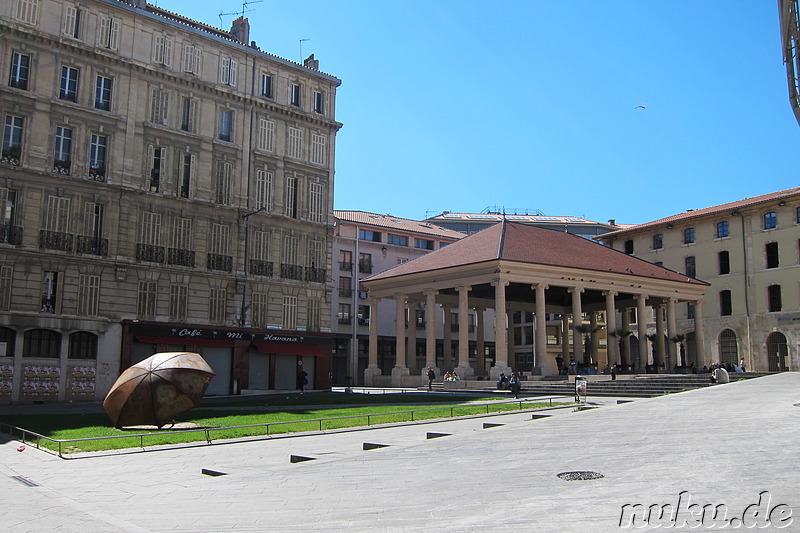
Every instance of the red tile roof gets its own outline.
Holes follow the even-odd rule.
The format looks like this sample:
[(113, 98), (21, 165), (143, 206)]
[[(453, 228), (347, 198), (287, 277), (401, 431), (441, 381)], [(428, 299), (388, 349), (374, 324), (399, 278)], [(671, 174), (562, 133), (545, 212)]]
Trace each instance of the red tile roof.
[(496, 224), (438, 250), (371, 277), (367, 281), (389, 278), (409, 274), (500, 260), (530, 264), (536, 264), (636, 276), (654, 279), (687, 282), (706, 285), (703, 281), (696, 280), (581, 237), (571, 234), (508, 221)]
[(702, 217), (722, 213), (788, 198), (795, 196), (800, 196), (800, 187), (794, 188), (736, 201), (706, 208), (688, 211), (653, 221), (637, 225), (632, 225), (626, 228), (601, 235), (596, 238), (603, 240), (610, 238), (614, 238), (627, 233), (658, 226)]
[(361, 211), (334, 210), (334, 216), (341, 221), (367, 226), (371, 226), (400, 231), (427, 235), (454, 240), (460, 239), (464, 237), (464, 233), (446, 228), (427, 222), (401, 218), (390, 215), (383, 215)]

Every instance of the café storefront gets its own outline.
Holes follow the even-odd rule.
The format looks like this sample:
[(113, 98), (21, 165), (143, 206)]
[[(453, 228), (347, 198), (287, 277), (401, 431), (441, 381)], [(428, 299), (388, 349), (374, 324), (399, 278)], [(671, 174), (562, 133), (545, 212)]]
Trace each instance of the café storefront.
[(308, 389), (327, 389), (332, 385), (330, 380), (333, 340), (332, 334), (316, 332), (289, 331), (255, 328), (237, 328), (198, 326), (135, 321), (125, 321), (123, 325), (123, 342), (120, 365), (121, 371), (155, 353), (177, 351), (186, 351), (200, 353), (216, 374), (205, 395), (227, 395), (260, 390), (292, 390), (297, 388), (297, 379), (301, 371), (307, 372)]

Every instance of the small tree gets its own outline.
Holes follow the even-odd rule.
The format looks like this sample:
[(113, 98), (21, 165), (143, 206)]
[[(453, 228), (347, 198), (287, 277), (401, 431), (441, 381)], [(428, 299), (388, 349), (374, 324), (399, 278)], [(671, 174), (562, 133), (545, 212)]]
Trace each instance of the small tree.
[[(686, 367), (685, 362), (685, 343), (687, 339), (685, 334), (678, 334), (669, 339), (680, 346), (680, 358)], [(677, 365), (677, 360), (676, 363)]]
[[(610, 336), (618, 339), (619, 354), (623, 354), (624, 339), (632, 334), (633, 332), (622, 328), (618, 328), (613, 331), (609, 331), (608, 334)], [(620, 364), (623, 363), (622, 359), (621, 357)]]
[(598, 327), (593, 327), (588, 324), (581, 324), (575, 327), (575, 329), (577, 332), (582, 334), (584, 338), (584, 364), (588, 365), (591, 361), (590, 357), (592, 348), (592, 341), (591, 336), (602, 328)]

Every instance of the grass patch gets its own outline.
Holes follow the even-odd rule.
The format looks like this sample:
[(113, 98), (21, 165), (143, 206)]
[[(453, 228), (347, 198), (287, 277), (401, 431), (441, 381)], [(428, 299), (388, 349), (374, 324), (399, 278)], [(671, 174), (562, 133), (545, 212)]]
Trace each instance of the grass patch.
[[(62, 453), (112, 450), (206, 441), (207, 436), (214, 441), (218, 440), (345, 428), (502, 412), (551, 406), (549, 402), (545, 403), (521, 402), (484, 404), (464, 403), (464, 396), (458, 397), (420, 394), (358, 395), (325, 393), (290, 397), (295, 402), (285, 407), (275, 405), (277, 401), (286, 401), (285, 397), (262, 397), (256, 400), (213, 402), (185, 413), (179, 422), (189, 422), (204, 431), (158, 430), (119, 430), (110, 426), (109, 418), (104, 414), (4, 416), (0, 421), (4, 424), (20, 427), (56, 440), (85, 439), (105, 437), (101, 440), (71, 442), (62, 444)], [(58, 444), (43, 439), (39, 445), (58, 451)], [(348, 406), (344, 399), (359, 399), (359, 405)], [(298, 405), (297, 401), (306, 402), (306, 406)]]

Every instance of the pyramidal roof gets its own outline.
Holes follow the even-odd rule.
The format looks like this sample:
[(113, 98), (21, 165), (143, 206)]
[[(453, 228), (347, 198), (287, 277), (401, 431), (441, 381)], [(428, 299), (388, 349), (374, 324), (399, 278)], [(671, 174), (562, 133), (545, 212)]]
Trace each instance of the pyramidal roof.
[(500, 260), (505, 261), (628, 275), (655, 279), (706, 284), (703, 282), (623, 253), (576, 235), (513, 222), (503, 221), (464, 238), (434, 252), (424, 255), (366, 279), (368, 281)]

